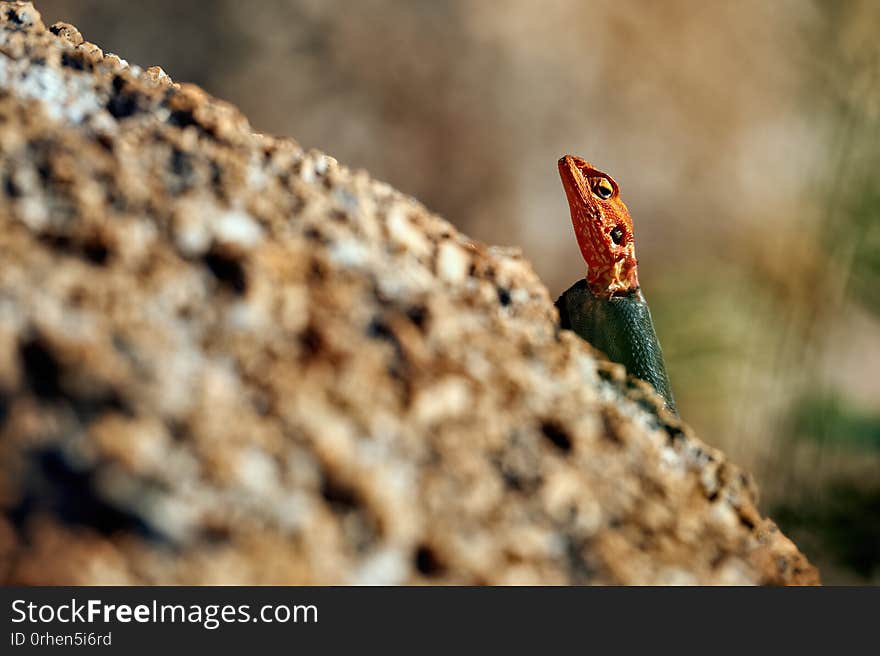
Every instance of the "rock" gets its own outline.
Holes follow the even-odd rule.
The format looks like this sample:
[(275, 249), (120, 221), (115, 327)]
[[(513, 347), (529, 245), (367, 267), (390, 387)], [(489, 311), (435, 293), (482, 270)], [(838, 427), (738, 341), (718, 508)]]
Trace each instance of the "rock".
[(0, 561), (5, 584), (257, 584), (432, 583), (763, 584), (816, 583), (818, 574), (790, 541), (758, 513), (750, 479), (663, 410), (654, 394), (566, 330), (561, 332), (547, 291), (520, 253), (476, 244), (415, 201), (319, 152), (304, 152), (294, 141), (254, 134), (240, 112), (193, 86), (176, 84), (159, 68), (140, 69), (88, 42), (69, 24), (46, 28), (29, 2), (0, 6), (0, 258)]

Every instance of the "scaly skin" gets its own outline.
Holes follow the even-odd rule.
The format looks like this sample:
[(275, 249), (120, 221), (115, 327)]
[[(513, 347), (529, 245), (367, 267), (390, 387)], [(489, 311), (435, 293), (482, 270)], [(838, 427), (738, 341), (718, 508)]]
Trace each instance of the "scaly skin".
[(639, 286), (631, 217), (627, 208), (619, 196), (619, 187), (613, 179), (581, 158), (568, 155), (559, 160), (559, 171), (568, 200), (575, 234), (587, 267), (586, 279), (573, 284), (556, 302), (562, 327), (570, 329), (607, 355), (610, 360), (623, 364), (631, 374), (651, 384), (663, 398), (668, 409), (677, 414), (661, 350), (647, 303)]

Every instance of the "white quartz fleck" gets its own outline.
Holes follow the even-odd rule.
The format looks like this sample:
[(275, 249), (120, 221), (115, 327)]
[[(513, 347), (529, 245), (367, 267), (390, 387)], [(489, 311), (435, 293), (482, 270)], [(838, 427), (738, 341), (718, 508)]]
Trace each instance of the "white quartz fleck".
[(470, 395), (467, 384), (463, 379), (455, 377), (449, 377), (444, 380), (422, 390), (417, 397), (414, 410), (416, 415), (421, 421), (428, 423), (459, 414), (468, 407)]
[(437, 266), (439, 276), (449, 283), (457, 284), (464, 281), (468, 274), (470, 263), (470, 259), (467, 253), (461, 247), (450, 241), (446, 241), (441, 244), (439, 248)]
[(272, 458), (263, 452), (254, 448), (250, 448), (239, 453), (237, 460), (237, 477), (241, 485), (251, 493), (263, 496), (272, 494), (278, 487), (278, 466)]
[(65, 74), (46, 66), (39, 66), (28, 60), (13, 61), (5, 57), (0, 57), (0, 87), (7, 89), (14, 95), (20, 98), (40, 101), (48, 115), (57, 120), (63, 120), (76, 124), (82, 124), (87, 117), (104, 109), (95, 92), (91, 78), (82, 74), (69, 72)]
[(263, 229), (249, 214), (241, 210), (233, 209), (221, 213), (214, 221), (212, 225), (215, 236), (219, 241), (244, 247), (250, 247), (255, 245), (263, 239)]
[(238, 208), (223, 208), (214, 199), (200, 197), (181, 200), (176, 207), (174, 230), (175, 243), (182, 253), (192, 256), (202, 254), (209, 249), (213, 241), (245, 248), (253, 247), (264, 239), (264, 230), (250, 214)]
[(366, 559), (364, 563), (354, 572), (351, 583), (357, 585), (398, 585), (404, 582), (408, 569), (408, 562), (399, 549), (388, 548), (380, 551)]
[(398, 244), (417, 256), (425, 256), (431, 253), (431, 244), (420, 231), (413, 226), (403, 207), (395, 206), (388, 211), (387, 224), (391, 238)]
[(332, 261), (346, 267), (358, 267), (363, 265), (369, 260), (369, 249), (362, 243), (352, 239), (333, 243), (330, 247), (330, 256)]

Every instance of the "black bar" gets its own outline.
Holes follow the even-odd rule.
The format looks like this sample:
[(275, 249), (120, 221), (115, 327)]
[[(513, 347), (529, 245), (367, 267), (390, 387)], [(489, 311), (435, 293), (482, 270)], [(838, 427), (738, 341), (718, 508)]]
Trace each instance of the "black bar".
[(800, 642), (814, 650), (823, 647), (846, 652), (859, 646), (858, 633), (873, 634), (880, 588), (741, 589), (737, 588), (466, 588), (216, 587), (67, 587), (45, 588), (5, 587), (0, 600), (6, 625), (2, 653), (9, 654), (80, 648), (107, 653), (148, 654), (196, 650), (200, 653), (238, 653), (259, 649), (259, 653), (294, 653), (307, 649), (324, 654), (350, 650), (419, 653), (438, 650), (486, 653), (485, 644), (493, 654), (506, 650), (542, 653), (565, 646), (586, 653), (674, 650), (670, 653), (714, 653), (718, 647), (763, 651), (777, 642), (788, 654)]

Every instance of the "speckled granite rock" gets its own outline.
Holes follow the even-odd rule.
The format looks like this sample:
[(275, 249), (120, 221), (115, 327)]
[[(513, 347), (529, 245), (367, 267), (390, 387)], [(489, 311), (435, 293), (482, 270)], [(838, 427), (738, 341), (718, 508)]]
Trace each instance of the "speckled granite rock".
[(549, 294), (519, 253), (477, 245), (414, 201), (318, 152), (303, 152), (294, 141), (254, 134), (238, 111), (191, 86), (174, 84), (160, 69), (141, 69), (84, 41), (75, 27), (59, 24), (47, 30), (30, 3), (0, 4), (0, 416), (0, 572), (5, 583), (628, 583), (814, 583), (818, 575), (790, 541), (756, 511), (749, 479), (659, 409), (652, 394), (571, 334), (559, 331)]

